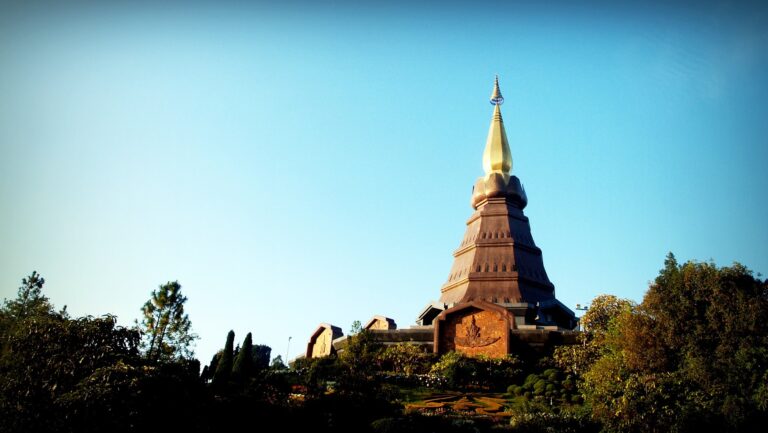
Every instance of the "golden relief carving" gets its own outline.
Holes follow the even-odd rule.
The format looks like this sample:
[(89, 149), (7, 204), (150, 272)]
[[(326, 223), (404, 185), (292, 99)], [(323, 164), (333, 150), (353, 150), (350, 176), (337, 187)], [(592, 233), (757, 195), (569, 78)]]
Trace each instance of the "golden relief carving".
[(481, 333), (481, 328), (476, 323), (475, 315), (472, 315), (470, 325), (465, 327), (465, 336), (456, 336), (455, 341), (457, 346), (472, 348), (487, 346), (494, 343), (500, 339), (500, 337), (483, 337)]
[(316, 338), (314, 347), (312, 351), (312, 357), (320, 357), (325, 356), (330, 354), (329, 345), (329, 341), (331, 336), (329, 330), (325, 330)]

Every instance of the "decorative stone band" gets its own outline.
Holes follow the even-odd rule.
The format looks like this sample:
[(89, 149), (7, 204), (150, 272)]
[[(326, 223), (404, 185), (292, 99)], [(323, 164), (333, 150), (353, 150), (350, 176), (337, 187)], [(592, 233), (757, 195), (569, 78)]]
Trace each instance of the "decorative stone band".
[(506, 178), (504, 174), (494, 172), (482, 177), (478, 178), (473, 188), (471, 204), (476, 210), (490, 198), (501, 197), (505, 197), (509, 203), (522, 210), (527, 206), (527, 197), (525, 191), (517, 177), (513, 175)]

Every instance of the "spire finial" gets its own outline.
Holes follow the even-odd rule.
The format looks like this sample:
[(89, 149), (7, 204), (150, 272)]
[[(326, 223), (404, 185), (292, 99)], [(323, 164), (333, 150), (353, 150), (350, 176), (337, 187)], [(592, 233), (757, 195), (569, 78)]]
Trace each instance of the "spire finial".
[(499, 105), (503, 104), (504, 100), (499, 87), (498, 73), (495, 77), (495, 82), (493, 91), (490, 99), (490, 103), (494, 105)]
[(499, 89), (498, 76), (497, 74), (490, 102), (495, 106), (488, 135), (485, 149), (483, 155), (483, 167), (487, 177), (494, 173), (500, 173), (504, 178), (505, 182), (509, 177), (512, 167), (512, 158), (500, 110), (500, 106), (504, 100)]

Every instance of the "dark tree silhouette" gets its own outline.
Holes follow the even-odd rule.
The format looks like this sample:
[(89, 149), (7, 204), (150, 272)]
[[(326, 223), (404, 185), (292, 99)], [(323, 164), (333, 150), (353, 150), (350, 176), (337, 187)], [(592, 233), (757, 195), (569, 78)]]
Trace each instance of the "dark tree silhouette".
[(233, 350), (235, 334), (233, 330), (230, 330), (228, 334), (224, 350), (221, 353), (213, 378), (214, 384), (223, 384), (229, 381), (232, 372), (233, 362)]
[(164, 361), (183, 358), (193, 358), (192, 343), (199, 337), (191, 332), (191, 322), (184, 310), (184, 305), (187, 299), (181, 292), (181, 286), (176, 280), (159, 286), (158, 290), (152, 292), (151, 297), (142, 308), (143, 317), (141, 323), (141, 328), (143, 335), (142, 347), (148, 359), (152, 361)]
[(254, 370), (253, 365), (253, 355), (252, 334), (249, 332), (246, 337), (234, 363), (232, 371), (233, 379), (240, 381), (247, 379), (252, 375)]

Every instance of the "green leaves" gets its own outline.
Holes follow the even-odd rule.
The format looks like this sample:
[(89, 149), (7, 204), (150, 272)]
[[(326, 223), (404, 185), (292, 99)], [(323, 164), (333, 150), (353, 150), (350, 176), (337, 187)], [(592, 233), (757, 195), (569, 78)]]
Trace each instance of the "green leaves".
[(40, 317), (56, 314), (47, 297), (42, 294), (42, 290), (45, 280), (35, 270), (30, 275), (22, 280), (22, 285), (18, 289), (16, 300), (5, 300), (4, 304), (0, 310), (0, 333), (5, 329), (13, 326), (13, 322), (17, 322), (32, 317)]
[(434, 354), (428, 353), (425, 347), (418, 345), (406, 343), (388, 345), (384, 350), (381, 355), (382, 360), (389, 365), (394, 372), (409, 376), (415, 373), (419, 374), (428, 373), (430, 364), (434, 357)]
[(235, 334), (233, 330), (230, 330), (227, 336), (225, 347), (220, 356), (218, 362), (213, 378), (213, 383), (217, 385), (222, 385), (227, 383), (231, 376), (233, 365), (233, 355)]
[(235, 380), (242, 381), (252, 376), (254, 372), (253, 352), (252, 335), (249, 331), (246, 337), (234, 363), (232, 370), (232, 375)]
[[(586, 364), (582, 388), (595, 416), (603, 422), (609, 431), (702, 431), (716, 429), (723, 431), (742, 431), (768, 416), (764, 402), (766, 391), (765, 379), (768, 375), (768, 293), (766, 282), (753, 278), (751, 271), (739, 264), (721, 268), (712, 263), (687, 262), (681, 266), (670, 253), (664, 266), (639, 306), (619, 311), (612, 307), (607, 309), (613, 317), (591, 328), (604, 330), (603, 335), (591, 331), (586, 337), (583, 352), (596, 358)], [(561, 361), (572, 360), (561, 355)]]
[(153, 291), (150, 298), (142, 307), (142, 314), (143, 318), (141, 324), (143, 336), (142, 346), (148, 359), (152, 361), (165, 361), (185, 358), (189, 359), (193, 357), (192, 345), (198, 337), (191, 330), (191, 322), (184, 310), (184, 305), (187, 299), (181, 292), (181, 286), (176, 280), (159, 286), (158, 290)]
[[(139, 334), (137, 330), (116, 326), (115, 317), (109, 315), (98, 318), (89, 317), (70, 319), (53, 315), (29, 317), (20, 321), (6, 337), (6, 346), (0, 361), (0, 415), (0, 430), (53, 428), (58, 419), (53, 415), (66, 408), (67, 396), (79, 389), (81, 393), (94, 393), (92, 375), (99, 371), (112, 368), (125, 362), (134, 362), (138, 360)], [(113, 376), (106, 376), (101, 378), (101, 383), (109, 383)], [(45, 418), (39, 417), (43, 412), (50, 415)], [(83, 395), (89, 398), (91, 394)]]

